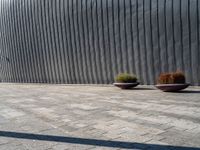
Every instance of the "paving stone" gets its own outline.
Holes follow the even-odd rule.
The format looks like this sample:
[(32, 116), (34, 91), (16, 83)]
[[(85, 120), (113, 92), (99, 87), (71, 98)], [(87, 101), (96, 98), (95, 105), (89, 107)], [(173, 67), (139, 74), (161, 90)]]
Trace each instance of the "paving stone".
[(0, 145), (6, 144), (10, 142), (11, 140), (11, 139), (4, 137), (0, 137)]
[(11, 143), (6, 143), (8, 144), (4, 144), (0, 145), (0, 149), (3, 150), (26, 150), (28, 149), (24, 146), (23, 145), (14, 143), (15, 144)]
[(75, 144), (77, 145), (73, 144), (59, 144), (54, 146), (50, 149), (55, 150), (89, 150), (94, 148), (94, 146), (87, 145)]
[(20, 140), (21, 144), (22, 142), (23, 147), (24, 147), (29, 150), (45, 150), (50, 148), (56, 144), (57, 143), (44, 141), (30, 140)]

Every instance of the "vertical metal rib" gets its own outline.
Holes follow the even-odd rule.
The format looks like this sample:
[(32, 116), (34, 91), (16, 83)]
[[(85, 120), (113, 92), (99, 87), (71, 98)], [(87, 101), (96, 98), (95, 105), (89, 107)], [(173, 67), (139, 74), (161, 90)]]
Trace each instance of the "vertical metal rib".
[(198, 9), (197, 4), (197, 0), (192, 0), (194, 1), (190, 1), (190, 17), (189, 15), (190, 21), (190, 28), (191, 50), (191, 62), (192, 74), (192, 78), (193, 84), (197, 83), (198, 81), (198, 68), (196, 68), (196, 65), (200, 63), (197, 62), (199, 62), (198, 55), (198, 32), (195, 32), (199, 30), (197, 29), (198, 25), (197, 23), (198, 23), (196, 18), (198, 17), (197, 12), (198, 14), (197, 7)]
[(196, 9), (197, 13), (197, 19), (196, 17), (197, 21), (197, 34), (198, 40), (197, 41), (198, 45), (197, 43), (198, 47), (197, 51), (198, 55), (197, 53), (198, 58), (198, 62), (197, 67), (198, 72), (197, 77), (198, 75), (198, 80), (197, 85), (200, 85), (200, 11), (199, 10), (200, 6), (200, 2), (197, 0), (197, 11)]
[(53, 37), (52, 37), (55, 44), (55, 50), (54, 48), (55, 54), (55, 61), (58, 75), (57, 78), (57, 83), (63, 83), (63, 77), (62, 62), (60, 52), (61, 54), (61, 47), (60, 49), (61, 45), (59, 40), (59, 30), (60, 26), (58, 16), (58, 14), (60, 18), (59, 12), (60, 8), (59, 5), (59, 1), (55, 1), (53, 4), (54, 8), (53, 6), (53, 16), (52, 20), (54, 21), (53, 24), (53, 30), (54, 32)]
[(188, 12), (188, 0), (182, 0), (181, 6), (182, 8), (182, 13), (181, 15), (183, 23), (183, 44), (184, 42), (183, 48), (183, 52), (184, 64), (186, 76), (189, 82), (190, 80), (191, 82), (191, 73), (190, 58), (190, 44), (189, 31), (189, 27)]
[(139, 35), (138, 20), (138, 0), (134, 0), (132, 4), (133, 4), (133, 20), (132, 18), (133, 24), (132, 23), (133, 27), (132, 25), (133, 34), (132, 32), (133, 36), (134, 50), (134, 59), (136, 68), (136, 72), (135, 72), (138, 77), (140, 80), (141, 82), (141, 72), (140, 68), (141, 70), (140, 58), (140, 54), (139, 49), (140, 51), (139, 39)]
[(147, 65), (147, 70), (149, 78), (147, 79), (149, 79), (149, 83), (147, 84), (154, 84), (155, 74), (154, 62), (153, 53), (153, 47), (152, 40), (153, 42), (152, 35), (152, 23), (151, 10), (152, 12), (151, 1), (149, 0), (147, 2), (146, 0), (144, 4), (145, 10), (145, 28), (146, 34), (145, 38), (146, 46)]
[(82, 60), (84, 75), (83, 73), (84, 78), (84, 82), (82, 83), (89, 83), (88, 78), (89, 74), (88, 67), (88, 62), (87, 64), (88, 60), (87, 61), (86, 46), (85, 34), (84, 21), (84, 14), (83, 16), (84, 11), (83, 8), (84, 10), (83, 6), (84, 8), (83, 3), (86, 1), (81, 1), (80, 4), (80, 12), (81, 14), (79, 15), (80, 23), (80, 31), (81, 45), (83, 53), (82, 58), (83, 56), (83, 60)]
[(128, 38), (127, 36), (128, 42), (127, 41), (128, 56), (128, 61), (129, 69), (131, 73), (135, 73), (135, 67), (134, 54), (135, 56), (134, 51), (133, 35), (133, 21), (132, 23), (133, 19), (133, 14), (132, 16), (133, 7), (132, 0), (130, 0), (128, 1), (130, 2), (126, 1), (128, 4), (126, 5), (129, 5), (129, 10), (128, 14), (129, 16), (127, 24), (127, 34)]
[(98, 20), (98, 11), (97, 13), (98, 9), (98, 0), (94, 0), (92, 5), (93, 5), (92, 17), (93, 27), (92, 26), (93, 30), (93, 45), (94, 53), (96, 54), (94, 54), (96, 72), (95, 74), (96, 78), (97, 82), (96, 80), (97, 85), (99, 83), (101, 83), (102, 73), (101, 65), (100, 52), (99, 36)]
[(144, 32), (146, 32), (144, 16), (145, 16), (144, 13), (145, 13), (144, 10), (145, 9), (144, 6), (144, 0), (140, 0), (138, 4), (139, 7), (138, 12), (138, 17), (142, 19), (139, 19), (138, 22), (138, 28), (139, 26), (138, 30), (140, 31), (139, 34), (139, 40), (140, 50), (139, 48), (140, 53), (140, 57), (139, 61), (141, 65), (141, 79), (142, 83), (148, 83), (147, 78), (147, 72), (148, 74), (146, 66), (147, 65), (146, 62), (146, 44), (145, 39), (146, 33)]
[(97, 74), (96, 61), (95, 56), (96, 50), (94, 48), (94, 31), (96, 28), (94, 26), (93, 14), (94, 8), (94, 1), (92, 0), (88, 3), (88, 8), (89, 12), (88, 17), (89, 21), (88, 19), (89, 32), (89, 36), (90, 52), (91, 65), (93, 78), (93, 83), (97, 83)]

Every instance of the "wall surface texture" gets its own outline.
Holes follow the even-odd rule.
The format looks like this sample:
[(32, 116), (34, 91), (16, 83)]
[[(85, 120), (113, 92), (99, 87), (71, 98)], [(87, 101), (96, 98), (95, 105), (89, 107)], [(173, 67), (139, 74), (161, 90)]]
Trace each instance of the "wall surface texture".
[(168, 71), (183, 70), (185, 73), (188, 81), (195, 85), (200, 85), (200, 0), (0, 0), (0, 78), (2, 82), (30, 82), (53, 83), (94, 83), (103, 84), (112, 83), (115, 75), (121, 72), (135, 73), (143, 84), (154, 84), (158, 75), (162, 72)]

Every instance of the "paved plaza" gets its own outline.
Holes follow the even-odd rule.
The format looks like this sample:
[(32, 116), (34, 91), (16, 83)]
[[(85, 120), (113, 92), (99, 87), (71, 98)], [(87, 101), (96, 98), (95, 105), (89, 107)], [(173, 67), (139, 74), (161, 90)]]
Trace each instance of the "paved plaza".
[(163, 150), (167, 149), (188, 150), (200, 150), (200, 88), (196, 87), (191, 88), (179, 93), (165, 93), (158, 90), (155, 90), (153, 86), (140, 86), (132, 90), (121, 90), (113, 86), (89, 85), (64, 85), (32, 84), (6, 84), (2, 83), (0, 86), (0, 150), (64, 150), (68, 149), (73, 150), (95, 150), (126, 149), (149, 150)]

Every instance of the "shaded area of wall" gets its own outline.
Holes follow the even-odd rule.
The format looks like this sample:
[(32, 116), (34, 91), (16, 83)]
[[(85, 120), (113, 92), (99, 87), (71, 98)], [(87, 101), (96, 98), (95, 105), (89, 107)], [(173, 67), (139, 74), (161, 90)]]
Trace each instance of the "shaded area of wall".
[(3, 82), (31, 82), (54, 83), (112, 83), (115, 75), (122, 72), (136, 73), (140, 80), (144, 84), (154, 84), (158, 75), (162, 72), (168, 71), (183, 70), (186, 74), (188, 81), (195, 85), (200, 85), (200, 30), (199, 26), (200, 18), (200, 1), (196, 0), (0, 0), (0, 54), (1, 72), (0, 77)]

